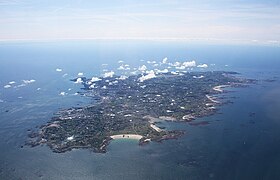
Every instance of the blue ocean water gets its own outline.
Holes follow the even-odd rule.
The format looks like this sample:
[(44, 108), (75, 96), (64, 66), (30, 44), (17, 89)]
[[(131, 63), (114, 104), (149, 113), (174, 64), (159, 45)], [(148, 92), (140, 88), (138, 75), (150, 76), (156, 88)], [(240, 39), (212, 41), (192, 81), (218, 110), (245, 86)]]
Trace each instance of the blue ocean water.
[[(280, 47), (244, 45), (219, 45), (192, 43), (156, 41), (73, 41), (59, 42), (17, 42), (0, 44), (0, 134), (0, 179), (188, 179), (192, 180), (201, 179), (279, 179), (280, 157), (280, 83), (279, 79), (280, 57)], [(186, 123), (166, 123), (168, 128), (186, 130), (186, 134), (177, 140), (171, 140), (160, 143), (151, 143), (145, 146), (138, 146), (136, 141), (121, 140), (112, 142), (109, 146), (107, 154), (98, 154), (85, 150), (75, 150), (61, 154), (52, 153), (46, 146), (33, 148), (22, 146), (27, 138), (28, 129), (33, 129), (45, 123), (60, 109), (76, 106), (81, 106), (91, 103), (91, 98), (74, 95), (79, 90), (81, 85), (68, 81), (82, 72), (86, 77), (99, 76), (106, 70), (113, 70), (118, 74), (119, 61), (129, 64), (131, 68), (140, 66), (148, 61), (161, 61), (166, 56), (170, 62), (196, 60), (197, 64), (207, 63), (209, 67), (204, 70), (224, 70), (240, 72), (242, 77), (255, 78), (260, 81), (255, 85), (251, 85), (245, 88), (232, 88), (230, 93), (222, 95), (230, 99), (233, 103), (222, 106), (216, 115), (200, 118), (195, 121), (207, 121), (211, 124), (200, 126), (192, 126)], [(36, 80), (21, 87), (24, 80)], [(10, 88), (3, 88), (12, 81), (16, 81)], [(267, 83), (267, 79), (275, 81)], [(62, 69), (61, 73), (55, 69)], [(65, 92), (64, 96), (59, 94)]]

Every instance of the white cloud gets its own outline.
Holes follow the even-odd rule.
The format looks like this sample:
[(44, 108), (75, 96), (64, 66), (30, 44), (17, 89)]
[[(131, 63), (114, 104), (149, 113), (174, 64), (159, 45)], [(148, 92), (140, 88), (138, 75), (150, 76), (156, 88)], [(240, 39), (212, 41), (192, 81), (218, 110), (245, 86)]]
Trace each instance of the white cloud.
[(121, 60), (119, 61), (117, 62), (119, 63), (123, 63), (125, 62)]
[(118, 70), (130, 70), (130, 68), (128, 64), (124, 64), (126, 65), (122, 65), (118, 67)]
[(56, 69), (57, 72), (61, 72), (63, 70), (59, 68)]
[(193, 76), (193, 78), (198, 79), (204, 78), (204, 76), (202, 75), (198, 76)]
[(26, 86), (26, 84), (21, 84), (16, 86), (13, 88), (17, 88)]
[(191, 61), (189, 61), (183, 62), (183, 66), (187, 67), (185, 68), (191, 67), (195, 67), (196, 66), (196, 62), (193, 60)]
[(147, 69), (148, 68), (144, 65), (141, 66), (137, 69), (140, 71), (146, 71)]
[(166, 56), (162, 61), (163, 64), (166, 64), (168, 59)]
[[(207, 1), (198, 1), (198, 3), (192, 3), (189, 1), (175, 1), (170, 0), (162, 2), (158, 7), (153, 9), (154, 5), (154, 1), (146, 1), (137, 3), (128, 1), (123, 4), (123, 9), (127, 10), (125, 14), (118, 6), (108, 6), (108, 3), (100, 3), (96, 8), (100, 7), (98, 11), (91, 11), (95, 7), (90, 5), (87, 7), (77, 3), (67, 3), (67, 8), (58, 8), (60, 12), (38, 11), (34, 8), (30, 8), (30, 11), (26, 12), (25, 8), (29, 8), (30, 3), (19, 3), (24, 7), (19, 9), (15, 8), (3, 8), (1, 15), (1, 39), (61, 39), (70, 38), (74, 39), (97, 38), (125, 39), (133, 37), (137, 39), (160, 39), (175, 40), (202, 39), (206, 41), (210, 39), (226, 39), (229, 43), (233, 39), (245, 39), (252, 40), (261, 38), (261, 40), (279, 40), (279, 3), (269, 3), (273, 1), (261, 1), (238, 3), (231, 1), (226, 3), (222, 1), (217, 1), (210, 3)], [(56, 9), (55, 5), (47, 5), (46, 9)], [(31, 30), (25, 27), (31, 23), (35, 25)], [(47, 26), (35, 26), (43, 22)], [(53, 23), (54, 18), (60, 23)], [(67, 16), (60, 16), (61, 13), (67, 14)], [(12, 22), (15, 26), (9, 26)], [(10, 34), (9, 38), (4, 34)], [(131, 28), (128, 33), (127, 27)], [(71, 11), (71, 9), (76, 9), (76, 11)], [(41, 17), (39, 22), (37, 17)], [(172, 7), (169, 6), (172, 1)], [(152, 24), (154, 28), (150, 28)], [(170, 24), (170, 27), (165, 26)], [(7, 2), (12, 0), (5, 0)], [(107, 12), (114, 12), (113, 14)]]
[(203, 68), (207, 68), (209, 66), (206, 64), (201, 64), (196, 67)]
[(33, 83), (37, 80), (32, 79), (30, 80), (23, 80), (24, 83), (27, 84)]
[(147, 61), (148, 64), (155, 64), (157, 62), (155, 61)]
[(61, 76), (64, 77), (65, 77), (69, 74), (66, 73)]
[(137, 74), (137, 71), (134, 71), (130, 72), (130, 74), (135, 75)]
[(157, 70), (156, 73), (168, 73), (168, 69), (163, 69), (165, 70)]
[(92, 77), (91, 82), (96, 82), (101, 80), (103, 80), (97, 77)]
[(67, 141), (72, 141), (74, 138), (74, 136), (69, 136), (71, 137), (67, 137)]
[(118, 78), (120, 80), (124, 80), (128, 78), (129, 77), (123, 75)]
[(113, 76), (115, 73), (112, 71), (108, 72), (107, 71), (104, 75), (104, 78), (110, 77), (114, 77)]
[(88, 87), (91, 89), (95, 88), (95, 84), (93, 84)]
[(11, 88), (11, 85), (5, 85), (4, 88)]
[(12, 81), (8, 83), (11, 85), (17, 83), (14, 81)]
[(149, 79), (155, 78), (156, 76), (153, 70), (150, 71), (149, 70), (147, 75), (143, 75), (138, 79), (141, 83), (142, 82)]
[(68, 93), (64, 92), (60, 92), (60, 94), (58, 95), (64, 96)]
[(74, 82), (76, 83), (79, 84), (77, 83), (82, 83), (83, 82), (81, 78), (76, 78), (78, 79)]
[(178, 69), (182, 70), (186, 68), (185, 66), (177, 66), (176, 69)]
[(37, 88), (37, 91), (41, 90), (41, 88)]
[(78, 76), (83, 76), (84, 75), (81, 71), (80, 73), (79, 71)]
[(180, 62), (176, 62), (172, 65), (176, 66), (180, 66), (182, 64)]
[(154, 70), (148, 70), (147, 69), (146, 74), (154, 73)]
[(122, 65), (118, 67), (118, 70), (125, 70), (125, 67)]

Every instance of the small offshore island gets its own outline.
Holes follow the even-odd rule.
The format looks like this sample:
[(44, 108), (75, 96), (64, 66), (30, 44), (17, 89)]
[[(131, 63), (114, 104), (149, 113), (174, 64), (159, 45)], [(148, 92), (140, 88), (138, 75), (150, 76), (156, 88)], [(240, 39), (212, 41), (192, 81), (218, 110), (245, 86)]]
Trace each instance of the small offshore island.
[(106, 153), (106, 147), (112, 139), (125, 138), (139, 139), (139, 144), (144, 144), (153, 141), (159, 142), (163, 140), (177, 138), (185, 132), (175, 130), (170, 131), (157, 127), (157, 123), (162, 120), (171, 121), (181, 121), (190, 122), (196, 118), (213, 114), (217, 111), (216, 107), (222, 103), (213, 95), (223, 92), (222, 88), (227, 87), (243, 86), (254, 82), (254, 80), (236, 77), (237, 72), (213, 71), (210, 72), (163, 73), (155, 75), (151, 73), (126, 77), (120, 76), (115, 76), (103, 78), (96, 78), (88, 79), (84, 77), (73, 79), (75, 82), (79, 81), (83, 86), (84, 92), (80, 92), (80, 94), (92, 97), (94, 101), (94, 104), (84, 107), (75, 107), (60, 111), (46, 124), (41, 126), (38, 131), (29, 133), (30, 141), (26, 143), (32, 147), (38, 145), (45, 144), (51, 148), (53, 152), (62, 153), (77, 148), (87, 148), (91, 149), (95, 152)]

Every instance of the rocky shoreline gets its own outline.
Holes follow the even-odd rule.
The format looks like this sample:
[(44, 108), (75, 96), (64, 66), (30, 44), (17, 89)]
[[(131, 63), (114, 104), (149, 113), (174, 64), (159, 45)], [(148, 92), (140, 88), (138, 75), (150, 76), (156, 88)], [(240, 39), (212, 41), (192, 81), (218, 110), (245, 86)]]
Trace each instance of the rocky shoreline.
[[(217, 110), (216, 106), (224, 104), (212, 96), (224, 93), (223, 87), (230, 87), (243, 86), (254, 82), (254, 80), (235, 77), (236, 72), (213, 71), (215, 72), (197, 72), (176, 74), (176, 75), (170, 73), (160, 74), (155, 78), (143, 81), (139, 81), (139, 76), (132, 76), (121, 80), (120, 77), (99, 78), (98, 81), (93, 81), (84, 77), (79, 79), (85, 91), (81, 93), (95, 99), (96, 103), (85, 107), (72, 108), (60, 111), (47, 123), (41, 126), (38, 130), (30, 132), (29, 136), (29, 140), (26, 144), (32, 147), (45, 144), (54, 152), (61, 153), (75, 149), (85, 148), (100, 153), (105, 153), (108, 145), (112, 139), (111, 136), (116, 135), (134, 134), (144, 137), (139, 140), (139, 145), (144, 145), (151, 141), (158, 142), (169, 139), (175, 139), (183, 135), (185, 132), (176, 130), (168, 131), (157, 127), (155, 123), (156, 120), (191, 122), (196, 118), (215, 114)], [(204, 78), (193, 78), (198, 76)], [(77, 82), (77, 79), (72, 80)]]

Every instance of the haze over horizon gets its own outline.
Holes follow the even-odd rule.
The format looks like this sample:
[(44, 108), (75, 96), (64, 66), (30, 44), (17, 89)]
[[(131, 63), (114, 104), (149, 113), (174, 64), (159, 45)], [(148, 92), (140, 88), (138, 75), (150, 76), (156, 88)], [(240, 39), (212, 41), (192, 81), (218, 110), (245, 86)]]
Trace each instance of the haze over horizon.
[(112, 1), (91, 1), (85, 0), (73, 1), (63, 0), (59, 1), (25, 0), (20, 1), (16, 0), (0, 0), (0, 10), (1, 14), (0, 21), (0, 41), (23, 40), (49, 40), (72, 39), (146, 39), (191, 40), (233, 42), (270, 43), (279, 45), (280, 39), (280, 3), (276, 1), (253, 0), (244, 2), (240, 1), (223, 1), (217, 0), (213, 1), (201, 0), (195, 2), (176, 0), (151, 1), (145, 0), (141, 1), (130, 1), (126, 0)]

